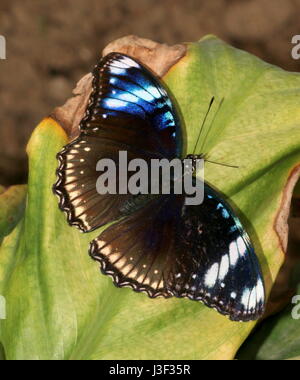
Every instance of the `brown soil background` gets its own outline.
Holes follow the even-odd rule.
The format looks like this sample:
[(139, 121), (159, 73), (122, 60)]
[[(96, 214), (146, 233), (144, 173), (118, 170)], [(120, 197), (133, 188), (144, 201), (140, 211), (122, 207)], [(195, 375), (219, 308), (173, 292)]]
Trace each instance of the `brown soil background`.
[(235, 46), (253, 53), (267, 61), (288, 70), (300, 71), (300, 61), (293, 60), (291, 56), (291, 40), (293, 35), (300, 34), (300, 0), (160, 0), (55, 0), (43, 1), (35, 0), (17, 1), (1, 0), (0, 7), (0, 35), (5, 36), (7, 43), (7, 60), (0, 60), (0, 183), (4, 185), (26, 182), (27, 166), (25, 146), (33, 129), (40, 120), (51, 112), (53, 108), (63, 103), (71, 96), (71, 92), (77, 81), (93, 67), (105, 45), (115, 39), (125, 35), (132, 34), (170, 44), (186, 41), (194, 41), (209, 33), (213, 33)]

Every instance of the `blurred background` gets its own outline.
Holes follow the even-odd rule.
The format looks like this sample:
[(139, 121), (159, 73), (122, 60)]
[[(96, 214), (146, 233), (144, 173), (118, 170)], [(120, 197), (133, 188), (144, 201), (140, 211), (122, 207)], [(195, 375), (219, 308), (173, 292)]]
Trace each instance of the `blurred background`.
[(186, 41), (194, 41), (209, 33), (213, 33), (233, 45), (255, 54), (265, 60), (288, 70), (300, 71), (300, 61), (293, 60), (291, 56), (291, 37), (300, 33), (299, 17), (300, 11), (300, 0), (164, 0), (54, 0), (44, 1), (32, 0), (20, 1), (0, 0), (0, 34), (7, 39), (7, 60), (0, 60), (0, 183), (4, 185), (26, 182), (27, 170), (25, 146), (35, 125), (55, 107), (62, 104), (71, 96), (71, 92), (77, 81), (93, 67), (105, 45), (115, 39), (128, 34), (132, 34), (170, 44)]

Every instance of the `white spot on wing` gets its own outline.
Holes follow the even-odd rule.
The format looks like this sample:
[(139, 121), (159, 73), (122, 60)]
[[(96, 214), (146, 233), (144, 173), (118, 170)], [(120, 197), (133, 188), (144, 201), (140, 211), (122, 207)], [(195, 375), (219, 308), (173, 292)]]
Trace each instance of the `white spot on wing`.
[(119, 59), (121, 60), (113, 60), (110, 65), (110, 67), (115, 67), (123, 69), (127, 69), (131, 66), (128, 62), (128, 64), (123, 60)]
[(123, 68), (119, 68), (112, 66), (110, 66), (109, 69), (110, 72), (116, 75), (121, 75), (126, 73), (126, 70)]
[(128, 57), (124, 57), (126, 56), (122, 57), (122, 59), (118, 60), (128, 66), (133, 67), (139, 68), (140, 67), (137, 62), (136, 62)]
[(77, 180), (77, 177), (75, 176), (71, 176), (69, 177), (68, 178), (68, 182), (73, 182)]
[(205, 285), (210, 288), (212, 288), (216, 283), (218, 275), (219, 269), (219, 265), (220, 264), (216, 263), (212, 265), (212, 266), (207, 272), (205, 276)]
[(150, 102), (154, 101), (154, 97), (149, 93), (146, 91), (142, 89), (135, 89), (134, 92), (135, 95), (140, 98), (145, 100), (146, 101)]
[(230, 244), (229, 248), (230, 262), (230, 264), (232, 267), (235, 266), (239, 258), (239, 254), (237, 245), (236, 241), (234, 241)]
[[(77, 184), (71, 183), (73, 184), (67, 184), (65, 185), (65, 189), (69, 192), (71, 192), (75, 189), (77, 188)], [(75, 195), (76, 197), (76, 192)]]
[(121, 258), (120, 260), (119, 256), (116, 261), (112, 262), (112, 264), (116, 266), (119, 270), (124, 269), (127, 263), (126, 258)]
[(249, 302), (249, 310), (254, 310), (256, 306), (256, 298), (257, 300), (256, 293), (256, 288), (255, 286), (252, 290)]
[(147, 89), (147, 91), (151, 93), (154, 97), (158, 99), (162, 98), (162, 95), (155, 86), (149, 86)]
[(136, 278), (136, 277), (138, 273), (138, 269), (133, 269), (135, 270), (132, 270), (128, 273), (125, 275), (128, 276), (130, 278), (134, 278), (132, 279)]
[[(103, 100), (105, 106), (109, 108), (114, 109), (122, 108), (126, 107), (126, 103), (124, 101), (117, 99), (112, 98), (108, 98)], [(103, 116), (104, 118), (104, 115)]]
[(144, 285), (151, 285), (151, 281), (150, 277), (146, 277), (143, 282)]
[(247, 311), (248, 307), (249, 300), (250, 294), (250, 289), (248, 288), (246, 288), (243, 293), (242, 297), (241, 302)]
[(82, 195), (82, 192), (80, 191), (76, 191), (72, 190), (74, 191), (70, 191), (70, 201), (75, 207), (78, 204), (80, 204), (82, 200), (80, 200), (77, 204), (75, 201), (78, 197)]
[(264, 302), (265, 295), (263, 283), (262, 283), (261, 279), (259, 279), (256, 286), (257, 299), (257, 303)]
[(120, 93), (118, 94), (118, 98), (127, 102), (137, 103), (138, 102), (138, 98), (135, 96), (127, 92), (123, 92), (125, 93)]
[(227, 254), (222, 257), (222, 258), (220, 266), (219, 279), (221, 281), (223, 281), (227, 275), (229, 270), (229, 258)]
[(247, 249), (244, 239), (242, 237), (238, 237), (237, 240), (236, 245), (237, 243), (238, 250), (241, 256), (245, 255), (245, 254), (247, 250)]

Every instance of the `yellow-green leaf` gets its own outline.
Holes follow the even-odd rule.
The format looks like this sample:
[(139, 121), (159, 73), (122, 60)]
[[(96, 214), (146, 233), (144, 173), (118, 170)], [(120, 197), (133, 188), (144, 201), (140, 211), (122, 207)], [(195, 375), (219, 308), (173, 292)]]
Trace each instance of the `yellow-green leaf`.
[(26, 186), (21, 185), (19, 186), (12, 186), (7, 189), (3, 188), (0, 188), (0, 241), (13, 230), (17, 223), (18, 223), (24, 212), (25, 206), (26, 190)]

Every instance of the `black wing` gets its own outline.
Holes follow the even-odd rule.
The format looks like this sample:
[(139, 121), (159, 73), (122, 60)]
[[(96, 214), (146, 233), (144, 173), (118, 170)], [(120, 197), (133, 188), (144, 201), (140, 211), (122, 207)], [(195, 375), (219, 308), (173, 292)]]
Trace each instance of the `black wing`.
[(114, 220), (121, 216), (120, 208), (131, 195), (99, 195), (96, 190), (96, 181), (100, 173), (96, 171), (97, 162), (101, 159), (111, 159), (117, 163), (119, 151), (128, 151), (128, 161), (138, 157), (148, 161), (153, 158), (166, 158), (171, 159), (181, 154), (181, 130), (178, 117), (174, 106), (163, 86), (153, 74), (139, 63), (126, 55), (116, 53), (112, 53), (101, 60), (94, 71), (93, 89), (86, 115), (81, 123), (81, 132), (79, 138), (68, 145), (58, 154), (59, 166), (57, 171), (58, 179), (53, 189), (60, 199), (60, 208), (66, 212), (69, 224), (79, 227), (82, 231), (87, 232), (93, 230)]
[(205, 184), (205, 198), (203, 204), (198, 206), (186, 206), (184, 197), (174, 195), (152, 200), (148, 206), (127, 218), (111, 226), (92, 242), (90, 250), (91, 257), (100, 262), (102, 272), (112, 277), (115, 284), (120, 287), (129, 286), (139, 292), (146, 292), (150, 297), (165, 296), (185, 297), (203, 302), (208, 306), (214, 308), (234, 321), (245, 321), (256, 320), (263, 314), (265, 305), (265, 295), (263, 279), (258, 261), (248, 236), (230, 207), (211, 187)]

